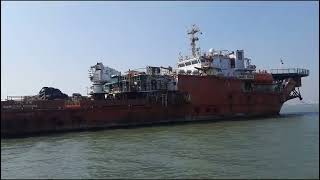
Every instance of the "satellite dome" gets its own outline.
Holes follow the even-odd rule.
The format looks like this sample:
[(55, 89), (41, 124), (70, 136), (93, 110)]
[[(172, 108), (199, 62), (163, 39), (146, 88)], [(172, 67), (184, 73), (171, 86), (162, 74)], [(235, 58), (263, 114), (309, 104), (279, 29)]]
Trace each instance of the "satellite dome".
[(209, 50), (209, 53), (213, 53), (214, 51), (213, 47), (212, 49), (211, 47)]

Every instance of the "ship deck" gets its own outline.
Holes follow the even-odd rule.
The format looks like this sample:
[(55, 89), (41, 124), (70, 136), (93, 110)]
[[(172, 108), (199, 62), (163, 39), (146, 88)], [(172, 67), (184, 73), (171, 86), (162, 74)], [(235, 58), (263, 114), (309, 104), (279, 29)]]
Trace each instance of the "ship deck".
[(279, 80), (281, 80), (289, 78), (304, 77), (309, 76), (309, 70), (300, 68), (288, 68), (286, 69), (271, 69), (270, 71), (274, 79)]

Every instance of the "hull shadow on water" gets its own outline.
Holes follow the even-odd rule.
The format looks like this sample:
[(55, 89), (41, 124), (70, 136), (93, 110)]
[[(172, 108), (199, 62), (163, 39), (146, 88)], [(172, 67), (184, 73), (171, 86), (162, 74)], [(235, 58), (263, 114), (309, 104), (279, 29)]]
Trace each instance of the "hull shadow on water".
[(177, 126), (181, 126), (191, 124), (207, 124), (221, 122), (226, 121), (224, 122), (237, 121), (254, 121), (271, 120), (276, 118), (279, 119), (290, 118), (306, 116), (311, 116), (316, 115), (319, 113), (317, 112), (284, 112), (286, 113), (281, 113), (278, 115), (261, 116), (249, 117), (225, 118), (223, 119), (206, 120), (194, 121), (182, 121), (160, 122), (149, 124), (132, 125), (113, 127), (98, 127), (90, 129), (82, 129), (70, 130), (55, 132), (49, 132), (33, 133), (26, 135), (17, 135), (5, 137), (1, 137), (1, 139), (6, 139), (25, 138), (43, 136), (41, 137), (48, 136), (59, 136), (72, 133), (89, 132), (104, 131), (109, 130), (107, 131), (111, 131), (115, 129), (133, 129), (149, 127), (154, 127)]

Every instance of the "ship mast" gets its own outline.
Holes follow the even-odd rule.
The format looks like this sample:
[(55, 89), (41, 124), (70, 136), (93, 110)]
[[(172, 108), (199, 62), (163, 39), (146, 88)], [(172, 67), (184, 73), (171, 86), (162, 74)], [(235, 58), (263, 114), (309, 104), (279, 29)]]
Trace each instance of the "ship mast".
[(192, 51), (193, 58), (194, 57), (196, 57), (198, 51), (199, 54), (199, 48), (196, 47), (196, 41), (200, 40), (199, 39), (197, 36), (198, 31), (199, 32), (201, 33), (199, 34), (202, 34), (202, 32), (200, 32), (200, 30), (195, 24), (193, 25), (192, 26), (191, 30), (187, 31), (187, 32), (190, 36)]

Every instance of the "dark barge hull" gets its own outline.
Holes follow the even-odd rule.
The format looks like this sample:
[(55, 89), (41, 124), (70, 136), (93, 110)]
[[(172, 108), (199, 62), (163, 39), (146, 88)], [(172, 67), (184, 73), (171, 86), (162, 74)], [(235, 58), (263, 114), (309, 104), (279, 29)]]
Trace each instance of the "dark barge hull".
[(17, 119), (17, 114), (14, 112), (8, 113), (2, 113), (1, 117), (5, 116), (8, 121), (1, 121), (1, 127), (3, 127), (1, 131), (1, 138), (22, 137), (45, 134), (52, 133), (91, 130), (97, 130), (115, 128), (123, 128), (155, 125), (192, 122), (211, 122), (222, 120), (228, 120), (255, 119), (261, 117), (277, 116), (279, 112), (273, 112), (261, 114), (262, 113), (240, 114), (218, 115), (184, 115), (183, 113), (179, 115), (177, 108), (172, 107), (171, 113), (168, 108), (164, 109), (160, 107), (149, 108), (149, 113), (141, 112), (137, 107), (131, 107), (131, 110), (127, 110), (126, 116), (119, 118), (113, 118), (107, 117), (103, 118), (93, 115), (103, 111), (107, 115), (106, 109), (82, 110), (80, 113), (75, 110), (59, 110), (55, 111), (49, 110), (27, 112), (19, 112), (21, 118)]

